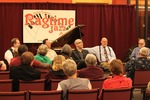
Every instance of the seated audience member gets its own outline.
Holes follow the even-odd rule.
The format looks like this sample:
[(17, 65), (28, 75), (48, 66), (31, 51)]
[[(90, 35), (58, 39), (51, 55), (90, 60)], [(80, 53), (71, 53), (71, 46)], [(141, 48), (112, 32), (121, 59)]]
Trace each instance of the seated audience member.
[(61, 55), (57, 55), (55, 58), (54, 56), (53, 65), (49, 72), (47, 73), (45, 79), (46, 77), (46, 82), (45, 87), (46, 85), (45, 89), (47, 90), (50, 90), (50, 80), (53, 79), (62, 79), (67, 78), (62, 69), (62, 64), (64, 60), (65, 62), (65, 57)]
[(55, 51), (51, 49), (51, 43), (48, 39), (44, 39), (43, 42), (43, 44), (47, 46), (48, 47), (48, 51), (46, 55), (51, 61), (53, 61), (55, 56), (57, 56), (56, 52)]
[(105, 88), (107, 89), (108, 88), (112, 89), (110, 88), (119, 88), (132, 87), (132, 80), (130, 78), (126, 78), (123, 74), (123, 65), (122, 61), (118, 59), (114, 59), (110, 64), (110, 71), (112, 74), (112, 78), (108, 79), (105, 80), (102, 87), (102, 88), (106, 89)]
[(11, 58), (15, 57), (15, 54), (18, 50), (18, 48), (20, 44), (20, 42), (18, 38), (13, 38), (11, 41), (11, 45), (12, 45), (10, 49), (9, 49), (5, 52), (4, 57), (8, 64), (9, 66)]
[(86, 59), (85, 57), (85, 62), (87, 66), (86, 68), (81, 69), (78, 73), (78, 77), (86, 78), (93, 79), (102, 78), (104, 73), (103, 74), (103, 70), (99, 67), (95, 65), (97, 65), (97, 59), (95, 55), (91, 54), (87, 54)]
[(12, 84), (13, 88), (13, 91), (18, 91), (19, 89), (19, 80), (32, 81), (30, 80), (40, 79), (40, 71), (39, 71), (32, 67), (32, 64), (34, 59), (34, 55), (30, 52), (26, 52), (22, 54), (21, 57), (21, 65), (17, 67), (11, 67), (10, 70), (10, 79), (13, 79), (13, 86)]
[(135, 69), (142, 69), (140, 70), (150, 69), (150, 59), (148, 57), (149, 53), (149, 49), (146, 47), (142, 47), (139, 51), (138, 55), (138, 59), (132, 59), (128, 61), (125, 65), (125, 69), (127, 73), (127, 77), (130, 77), (133, 81), (134, 77), (134, 73)]
[(91, 48), (84, 48), (84, 49), (89, 51), (89, 53), (91, 53), (95, 55), (96, 55), (97, 58), (100, 64), (100, 65), (104, 70), (109, 69), (110, 63), (113, 59), (116, 59), (116, 56), (113, 50), (109, 45), (108, 47), (108, 42), (107, 38), (103, 37), (101, 40), (101, 45), (100, 46), (96, 46)]
[(89, 80), (85, 78), (77, 78), (77, 67), (76, 63), (72, 60), (70, 59), (68, 59), (64, 61), (63, 64), (63, 70), (65, 74), (65, 75), (69, 78), (58, 83), (58, 87), (57, 90), (63, 90), (63, 96), (64, 100), (66, 100), (66, 92), (67, 90), (82, 89), (91, 89), (91, 84)]
[(36, 60), (37, 60), (43, 63), (47, 63), (52, 65), (52, 62), (46, 55), (48, 51), (48, 47), (46, 45), (42, 44), (41, 44), (38, 49), (37, 52), (36, 56), (34, 56)]
[[(23, 53), (28, 51), (28, 47), (27, 46), (23, 44), (24, 45), (20, 45), (18, 48), (18, 52), (19, 56), (12, 58), (10, 62), (10, 67), (13, 66), (17, 66), (21, 65), (21, 56)], [(50, 68), (50, 64), (43, 63), (38, 61), (39, 60), (34, 59), (32, 66), (35, 67), (46, 68)]]
[(132, 80), (131, 79), (124, 76), (123, 75), (123, 65), (122, 61), (118, 59), (115, 59), (111, 61), (110, 66), (110, 72), (112, 73), (112, 77), (111, 77), (108, 79), (107, 79), (103, 82), (102, 89), (108, 89), (123, 88), (128, 88), (132, 87)]
[(7, 68), (5, 63), (3, 62), (5, 61), (0, 61), (0, 71), (5, 71)]
[(66, 59), (72, 59), (71, 55), (72, 53), (72, 47), (71, 49), (70, 45), (66, 44), (62, 47), (61, 53), (65, 58)]
[(83, 50), (83, 41), (80, 39), (76, 39), (74, 43), (74, 44), (76, 48), (76, 49), (72, 51), (72, 57), (74, 61), (75, 61), (77, 65), (77, 69), (81, 69), (87, 67), (85, 63), (85, 58), (86, 56), (89, 52), (87, 50)]

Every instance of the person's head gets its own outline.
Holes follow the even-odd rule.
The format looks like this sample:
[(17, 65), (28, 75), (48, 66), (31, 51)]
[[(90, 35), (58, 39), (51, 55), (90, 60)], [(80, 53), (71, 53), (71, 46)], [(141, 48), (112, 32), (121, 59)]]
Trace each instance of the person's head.
[(43, 42), (43, 44), (47, 46), (49, 48), (51, 48), (51, 43), (48, 39), (44, 39)]
[(64, 61), (62, 67), (63, 65), (63, 70), (66, 76), (71, 76), (76, 75), (77, 70), (77, 66), (74, 60), (68, 59)]
[(149, 53), (149, 49), (146, 47), (142, 47), (139, 51), (139, 56), (144, 57), (148, 57)]
[(145, 40), (143, 39), (139, 39), (138, 44), (139, 49), (140, 48), (145, 47)]
[(11, 40), (11, 44), (14, 48), (18, 48), (20, 44), (20, 42), (18, 38), (14, 38)]
[(62, 64), (64, 60), (65, 62), (65, 57), (61, 55), (56, 55), (58, 56), (54, 57), (52, 69), (55, 71), (63, 69), (62, 68)]
[(25, 65), (32, 65), (33, 59), (34, 61), (34, 57), (33, 53), (29, 52), (24, 52), (21, 56), (21, 63)]
[(25, 45), (23, 44), (19, 46), (18, 49), (19, 56), (21, 56), (23, 53), (28, 51), (28, 47)]
[(97, 59), (95, 55), (93, 54), (87, 54), (85, 60), (86, 65), (89, 66), (95, 66), (97, 63)]
[(103, 37), (101, 40), (101, 45), (105, 47), (106, 46), (108, 45), (108, 41), (107, 38)]
[(77, 49), (81, 50), (83, 47), (83, 41), (81, 39), (77, 39), (74, 41), (74, 45), (75, 45)]
[(71, 57), (72, 53), (72, 47), (71, 49), (70, 45), (66, 44), (62, 47), (61, 53), (64, 57), (65, 56), (66, 59)]
[(42, 44), (41, 44), (38, 49), (37, 52), (39, 55), (45, 56), (46, 55), (48, 51), (48, 47), (46, 45)]
[(111, 71), (113, 75), (119, 75), (123, 74), (123, 64), (121, 60), (119, 59), (115, 59), (111, 61), (110, 66), (110, 73)]

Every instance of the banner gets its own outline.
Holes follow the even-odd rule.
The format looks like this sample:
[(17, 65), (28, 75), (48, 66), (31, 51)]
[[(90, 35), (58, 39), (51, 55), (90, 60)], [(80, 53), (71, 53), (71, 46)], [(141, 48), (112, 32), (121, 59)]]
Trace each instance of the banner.
[(23, 10), (23, 43), (42, 43), (42, 40), (47, 38), (51, 41), (53, 41), (55, 40), (62, 35), (68, 31), (75, 27), (75, 11), (73, 10)]

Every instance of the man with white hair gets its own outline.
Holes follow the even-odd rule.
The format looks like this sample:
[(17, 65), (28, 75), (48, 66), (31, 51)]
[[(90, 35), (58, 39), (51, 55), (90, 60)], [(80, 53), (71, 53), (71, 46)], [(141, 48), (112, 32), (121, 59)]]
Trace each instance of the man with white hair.
[(134, 79), (134, 71), (135, 69), (139, 69), (143, 70), (150, 69), (150, 59), (148, 58), (149, 52), (149, 48), (145, 47), (142, 47), (139, 51), (138, 55), (138, 59), (132, 59), (128, 61), (125, 65), (125, 68), (127, 73), (127, 77), (131, 77), (129, 78)]
[[(138, 59), (138, 55), (139, 51), (142, 47), (145, 47), (146, 43), (145, 45), (145, 40), (143, 39), (139, 39), (138, 43), (138, 47), (135, 47), (132, 52), (130, 56), (130, 59)], [(150, 57), (150, 48), (149, 50), (149, 54), (148, 54)]]
[(110, 62), (114, 59), (116, 59), (116, 56), (113, 50), (109, 45), (108, 47), (108, 41), (106, 37), (103, 37), (101, 40), (101, 45), (100, 46), (96, 46), (91, 48), (84, 48), (84, 49), (89, 51), (89, 53), (91, 53), (95, 55), (96, 55), (97, 58), (102, 68), (107, 69), (108, 69), (109, 65)]

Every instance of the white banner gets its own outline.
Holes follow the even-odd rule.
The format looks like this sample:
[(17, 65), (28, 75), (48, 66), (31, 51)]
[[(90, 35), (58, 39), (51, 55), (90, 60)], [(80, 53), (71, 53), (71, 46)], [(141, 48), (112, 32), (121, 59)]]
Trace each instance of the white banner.
[(47, 38), (51, 41), (53, 41), (55, 40), (62, 35), (68, 31), (75, 27), (75, 11), (73, 10), (23, 10), (23, 43), (41, 43), (43, 39)]

